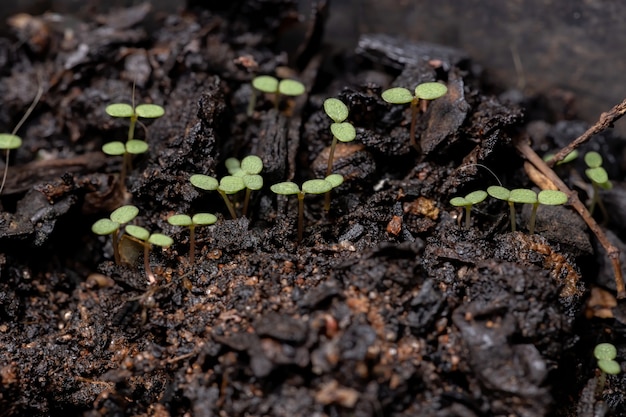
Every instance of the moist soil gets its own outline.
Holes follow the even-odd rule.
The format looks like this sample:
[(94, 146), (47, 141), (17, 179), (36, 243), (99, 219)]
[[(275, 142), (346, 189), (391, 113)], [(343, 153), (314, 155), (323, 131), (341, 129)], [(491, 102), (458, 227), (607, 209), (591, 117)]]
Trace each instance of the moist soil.
[[(616, 300), (614, 278), (606, 254), (571, 207), (539, 207), (535, 235), (527, 232), (530, 208), (516, 205), (517, 232), (511, 232), (508, 204), (491, 198), (471, 208), (471, 227), (464, 227), (464, 211), (449, 204), (450, 198), (501, 183), (509, 188), (533, 187), (513, 143), (529, 136), (538, 154), (563, 147), (587, 129), (586, 123), (567, 119), (572, 103), (556, 93), (534, 98), (492, 86), (465, 52), (438, 45), (408, 42), (382, 35), (362, 35), (356, 51), (337, 51), (321, 40), (329, 5), (320, 1), (300, 27), (295, 3), (288, 1), (233, 2), (229, 7), (193, 7), (175, 15), (153, 16), (146, 4), (82, 20), (68, 15), (18, 16), (10, 20), (11, 33), (0, 39), (1, 129), (12, 131), (40, 91), (42, 95), (19, 132), (24, 144), (11, 154), (0, 219), (0, 416), (133, 416), (576, 416), (626, 415), (625, 380), (622, 375), (609, 376), (604, 384), (591, 351), (598, 342), (614, 342), (621, 362), (626, 356), (624, 305)], [(324, 196), (306, 195), (303, 240), (297, 243), (298, 199), (273, 195), (268, 186), (283, 181), (324, 177), (332, 137), (322, 101), (335, 96), (348, 105), (357, 140), (337, 147), (333, 168), (346, 181), (333, 191), (330, 211), (324, 211)], [(253, 192), (247, 216), (241, 216), (243, 196), (231, 195), (240, 218), (232, 219), (218, 193), (196, 189), (189, 181), (190, 174), (225, 175), (224, 160), (251, 154), (264, 159), (264, 188)], [(114, 263), (111, 239), (91, 233), (91, 225), (125, 203), (141, 209), (134, 223), (172, 236), (175, 242), (169, 249), (153, 248), (148, 257), (157, 282), (149, 286), (141, 246), (127, 237), (120, 239), (121, 263)], [(609, 218), (596, 213), (614, 244), (624, 247), (624, 144), (609, 131), (598, 135), (583, 149), (600, 151), (614, 188), (602, 194)], [(103, 143), (127, 138), (128, 121), (107, 116), (106, 104), (132, 101), (137, 102), (164, 105), (166, 115), (136, 128), (136, 136), (149, 142), (149, 152), (134, 157), (128, 177), (120, 183), (121, 157), (106, 156), (100, 150)], [(388, 104), (379, 97), (384, 88), (445, 81), (449, 92), (417, 116), (417, 149), (409, 144), (409, 106)], [(307, 86), (305, 95), (293, 98), (259, 94), (252, 114), (247, 114), (252, 78), (259, 73), (299, 79)], [(189, 261), (189, 230), (166, 223), (171, 214), (215, 212), (217, 224), (196, 228), (196, 257)], [(558, 174), (587, 202), (592, 193), (581, 161), (557, 167)]]

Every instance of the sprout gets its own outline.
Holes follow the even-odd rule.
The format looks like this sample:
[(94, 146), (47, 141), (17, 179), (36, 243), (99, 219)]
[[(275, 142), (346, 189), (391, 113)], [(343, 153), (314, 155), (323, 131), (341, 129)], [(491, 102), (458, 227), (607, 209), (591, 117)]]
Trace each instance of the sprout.
[(615, 375), (621, 373), (621, 366), (615, 359), (617, 355), (617, 351), (614, 345), (610, 343), (599, 343), (594, 349), (593, 354), (597, 361), (598, 367), (601, 371), (598, 382), (598, 392), (602, 392), (606, 381), (606, 374)]
[(155, 104), (142, 104), (135, 107), (134, 104), (134, 86), (133, 88), (133, 104), (131, 105), (124, 103), (115, 103), (108, 105), (105, 109), (105, 111), (109, 116), (119, 118), (128, 118), (130, 122), (129, 127), (127, 141), (134, 139), (135, 126), (139, 117), (144, 118), (159, 118), (163, 116), (165, 112), (164, 108)]
[(170, 247), (173, 243), (173, 239), (166, 235), (159, 233), (151, 233), (146, 229), (142, 227), (134, 225), (127, 225), (125, 229), (127, 234), (139, 241), (144, 246), (144, 267), (147, 277), (148, 283), (152, 285), (156, 283), (156, 279), (150, 266), (149, 259), (149, 253), (152, 245), (160, 246), (165, 248)]
[(112, 212), (108, 218), (99, 219), (92, 226), (92, 232), (99, 235), (111, 235), (115, 261), (118, 265), (120, 264), (119, 243), (119, 237), (118, 233), (120, 226), (133, 220), (138, 214), (139, 210), (136, 206), (130, 205), (126, 205), (118, 208)]
[[(190, 182), (196, 187), (205, 190), (210, 191), (217, 190), (220, 195), (224, 201), (233, 219), (236, 219), (237, 217), (234, 207), (223, 188), (219, 181), (215, 178), (207, 175), (199, 174), (195, 174), (190, 177)], [(233, 184), (229, 184), (230, 180), (226, 180), (226, 186)]]
[[(304, 209), (304, 198), (306, 194), (323, 194), (328, 192), (334, 187), (339, 185), (343, 182), (343, 178), (338, 174), (334, 174), (324, 179), (314, 179), (306, 181), (302, 184), (302, 190), (296, 183), (289, 181), (275, 184), (270, 187), (271, 191), (277, 194), (284, 195), (297, 195), (298, 199), (298, 234), (297, 243), (301, 242), (303, 237)], [(341, 177), (341, 182), (338, 178)]]
[(189, 227), (190, 231), (189, 263), (193, 264), (195, 260), (195, 230), (196, 226), (210, 225), (215, 223), (217, 221), (217, 217), (210, 213), (199, 213), (191, 217), (185, 214), (177, 214), (170, 216), (167, 220), (169, 223), (175, 226), (184, 226)]
[[(252, 83), (253, 88), (262, 92), (275, 95), (274, 104), (277, 109), (280, 95), (291, 96), (298, 96), (303, 94), (306, 90), (305, 86), (300, 82), (295, 80), (289, 79), (278, 80), (277, 78), (267, 75), (263, 75), (253, 78)], [(256, 95), (253, 91), (249, 104), (247, 114), (251, 116), (256, 104)]]
[(446, 94), (447, 88), (444, 84), (433, 82), (427, 82), (416, 86), (414, 95), (408, 89), (401, 87), (396, 87), (383, 91), (382, 96), (383, 100), (389, 103), (396, 104), (403, 104), (410, 103), (411, 111), (410, 140), (410, 144), (419, 151), (419, 147), (416, 140), (416, 121), (419, 108), (424, 113), (427, 107), (428, 101), (441, 97)]
[(8, 172), (9, 161), (10, 151), (19, 148), (22, 144), (22, 139), (18, 136), (14, 134), (0, 133), (0, 149), (6, 151), (5, 165), (3, 175), (2, 182), (0, 185), (0, 194), (1, 194), (5, 184)]
[[(353, 141), (356, 136), (356, 131), (354, 127), (351, 123), (344, 121), (348, 118), (349, 111), (346, 105), (341, 101), (335, 98), (329, 98), (324, 101), (324, 111), (333, 121), (330, 127), (331, 132), (333, 137), (329, 153), (326, 176), (330, 176), (332, 172), (332, 168), (336, 146), (338, 140), (345, 143)], [(324, 210), (328, 211), (330, 208), (330, 191), (325, 196)]]
[(593, 191), (593, 195), (589, 207), (589, 212), (593, 215), (596, 204), (600, 207), (603, 216), (605, 220), (608, 219), (608, 213), (600, 197), (600, 189), (609, 190), (612, 188), (612, 184), (608, 177), (608, 172), (602, 167), (603, 161), (602, 157), (598, 152), (592, 151), (585, 154), (584, 160), (588, 168), (585, 171), (586, 176), (591, 180)]
[(252, 191), (260, 190), (263, 186), (263, 179), (259, 174), (263, 168), (263, 162), (261, 158), (255, 155), (250, 155), (243, 158), (241, 162), (235, 158), (228, 158), (225, 162), (226, 168), (230, 174), (237, 177), (241, 177), (246, 191), (243, 209), (243, 215), (246, 216)]
[(148, 150), (148, 145), (145, 141), (133, 139), (125, 143), (118, 141), (109, 142), (102, 146), (102, 150), (105, 154), (113, 156), (123, 155), (122, 167), (120, 175), (120, 183), (125, 185), (125, 179), (127, 174), (132, 168), (132, 162), (131, 155), (134, 155), (144, 153)]
[(470, 217), (471, 211), (472, 206), (481, 202), (485, 200), (488, 195), (485, 191), (481, 190), (477, 190), (468, 194), (464, 197), (455, 197), (450, 200), (450, 204), (457, 207), (465, 207), (465, 228), (469, 228), (471, 223)]

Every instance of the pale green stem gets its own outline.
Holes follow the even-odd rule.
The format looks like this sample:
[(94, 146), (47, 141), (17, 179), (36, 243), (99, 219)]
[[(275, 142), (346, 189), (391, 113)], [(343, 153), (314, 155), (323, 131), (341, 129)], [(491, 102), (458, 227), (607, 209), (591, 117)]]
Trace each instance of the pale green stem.
[(511, 227), (511, 231), (514, 232), (516, 231), (516, 215), (515, 210), (514, 203), (509, 201), (508, 203), (510, 208), (510, 217)]
[(304, 198), (305, 194), (304, 192), (300, 192), (297, 196), (298, 196), (298, 227), (297, 242), (299, 243), (301, 242), (303, 238), (304, 216)]
[(190, 265), (194, 264), (195, 260), (195, 225), (193, 224), (189, 226), (190, 232), (190, 242), (189, 257), (189, 261)]
[(146, 241), (147, 242), (143, 242), (144, 246), (144, 267), (146, 274), (148, 282), (151, 285), (156, 284), (156, 279), (154, 275), (150, 266), (149, 257), (151, 244), (150, 243)]
[(226, 193), (218, 189), (218, 192), (222, 197), (231, 215), (232, 219), (237, 219), (237, 215), (235, 211), (234, 207), (232, 203), (228, 197)]
[(532, 209), (531, 216), (529, 222), (529, 234), (534, 234), (536, 218), (537, 208), (538, 210), (539, 203), (534, 203)]

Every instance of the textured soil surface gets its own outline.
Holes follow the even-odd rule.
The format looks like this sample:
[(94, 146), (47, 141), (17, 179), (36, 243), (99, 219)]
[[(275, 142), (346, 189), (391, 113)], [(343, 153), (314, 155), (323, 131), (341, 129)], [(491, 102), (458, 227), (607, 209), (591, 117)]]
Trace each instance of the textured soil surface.
[[(40, 91), (34, 110), (18, 132), (24, 144), (11, 155), (0, 215), (0, 416), (418, 416), (585, 416), (626, 415), (626, 379), (622, 374), (609, 376), (604, 384), (591, 351), (598, 342), (610, 342), (616, 345), (618, 363), (626, 358), (626, 309), (615, 297), (614, 275), (605, 253), (578, 214), (567, 206), (539, 207), (535, 235), (527, 232), (531, 206), (516, 204), (517, 232), (511, 232), (508, 204), (491, 198), (472, 207), (470, 228), (464, 227), (464, 211), (449, 204), (450, 198), (501, 183), (509, 188), (534, 187), (514, 144), (527, 136), (540, 156), (568, 144), (588, 128), (584, 123), (565, 119), (570, 107), (556, 96), (532, 97), (486, 85), (467, 53), (439, 45), (409, 43), (383, 35), (362, 36), (357, 51), (338, 51), (320, 42), (328, 7), (321, 1), (308, 16), (304, 30), (293, 29), (299, 14), (291, 0), (236, 1), (226, 8), (193, 8), (177, 15), (153, 16), (145, 5), (81, 21), (69, 16), (16, 16), (10, 22), (12, 34), (0, 39), (0, 127), (11, 133)], [(306, 195), (303, 240), (297, 243), (298, 199), (272, 194), (269, 186), (285, 180), (303, 181), (324, 176), (332, 137), (322, 101), (335, 96), (348, 105), (357, 140), (337, 146), (333, 168), (345, 181), (333, 191), (330, 211), (323, 211), (324, 196)], [(614, 244), (624, 249), (626, 234), (626, 153), (623, 140), (606, 131), (581, 148), (600, 152), (613, 187), (601, 195), (609, 217), (594, 213)], [(264, 188), (253, 192), (247, 216), (242, 216), (243, 194), (231, 196), (240, 217), (232, 219), (219, 193), (199, 190), (188, 181), (191, 174), (226, 175), (225, 159), (251, 154), (262, 157)], [(152, 248), (149, 260), (157, 282), (149, 286), (141, 246), (127, 237), (121, 239), (122, 262), (115, 264), (111, 239), (92, 234), (91, 225), (126, 203), (141, 210), (133, 223), (174, 237), (170, 249)], [(162, 104), (166, 114), (136, 129), (136, 136), (149, 142), (149, 152), (135, 156), (126, 181), (120, 182), (122, 158), (103, 155), (102, 144), (127, 137), (128, 121), (106, 115), (107, 104), (132, 101), (136, 103)], [(445, 82), (449, 92), (417, 116), (418, 151), (410, 145), (408, 106), (387, 104), (380, 93), (391, 86), (413, 87), (428, 80)], [(259, 94), (252, 114), (247, 114), (252, 78), (259, 73), (299, 79), (308, 87), (304, 95), (293, 98)], [(218, 223), (196, 228), (196, 257), (189, 262), (190, 230), (166, 223), (171, 214), (215, 212)], [(586, 202), (593, 193), (581, 158), (555, 171)]]

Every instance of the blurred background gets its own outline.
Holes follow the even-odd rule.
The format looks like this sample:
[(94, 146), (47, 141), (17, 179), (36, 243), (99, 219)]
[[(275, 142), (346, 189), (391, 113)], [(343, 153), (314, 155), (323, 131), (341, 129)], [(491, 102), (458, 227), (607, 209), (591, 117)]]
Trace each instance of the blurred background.
[[(626, 98), (626, 30), (622, 27), (626, 16), (626, 2), (601, 0), (571, 0), (565, 1), (543, 0), (436, 0), (330, 0), (330, 14), (326, 34), (327, 41), (340, 48), (354, 49), (361, 33), (383, 33), (400, 36), (409, 40), (436, 42), (464, 49), (474, 61), (485, 69), (490, 82), (506, 88), (516, 88), (529, 95), (550, 91), (554, 94), (562, 94), (562, 100), (574, 99), (572, 110), (589, 122), (594, 122), (602, 112)], [(135, 5), (142, 2), (129, 0), (21, 0), (13, 2), (1, 2), (0, 15), (3, 21), (10, 15), (19, 12), (38, 14), (47, 11), (75, 14), (85, 19), (91, 13), (104, 11), (109, 8)], [(155, 14), (175, 12), (184, 6), (184, 1), (166, 0), (151, 0)], [(312, 6), (312, 0), (299, 0), (300, 10), (306, 18)], [(626, 122), (622, 120), (616, 126), (621, 134), (626, 134)], [(217, 5), (221, 1), (206, 1)]]

